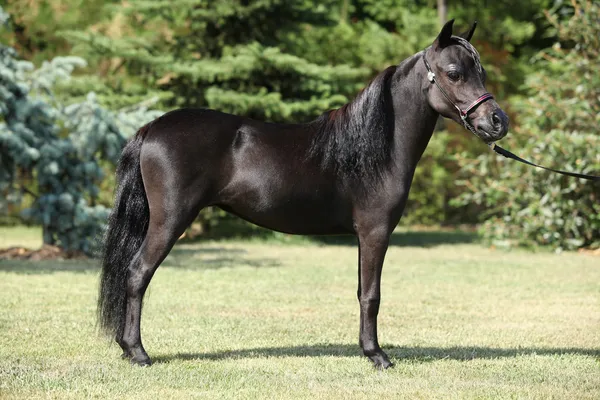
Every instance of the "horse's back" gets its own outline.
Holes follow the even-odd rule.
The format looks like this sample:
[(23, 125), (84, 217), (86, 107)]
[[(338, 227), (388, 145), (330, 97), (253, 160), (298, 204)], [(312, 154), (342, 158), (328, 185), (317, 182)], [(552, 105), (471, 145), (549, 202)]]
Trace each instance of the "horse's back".
[(306, 149), (310, 142), (310, 132), (302, 125), (269, 123), (209, 109), (190, 109), (173, 110), (152, 122), (145, 140), (146, 147), (155, 147), (166, 154), (170, 161), (183, 167), (194, 169), (194, 164), (206, 168), (206, 163), (218, 168), (224, 175), (231, 175), (231, 169), (236, 167), (250, 170), (257, 167), (268, 170), (296, 170), (304, 165), (306, 160)]

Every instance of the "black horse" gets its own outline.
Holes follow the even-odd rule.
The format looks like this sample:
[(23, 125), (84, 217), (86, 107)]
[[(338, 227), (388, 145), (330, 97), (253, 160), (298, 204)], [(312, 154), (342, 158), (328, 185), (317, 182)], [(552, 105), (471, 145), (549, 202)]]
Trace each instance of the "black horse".
[(439, 114), (461, 123), (488, 143), (502, 138), (508, 130), (508, 118), (485, 88), (485, 72), (481, 66), (478, 53), (469, 42), (476, 24), (462, 36), (453, 36), (450, 20), (429, 48), (380, 73), (353, 101), (336, 110), (326, 112), (314, 121), (303, 124), (273, 124), (206, 109), (182, 109), (171, 112), (142, 127), (124, 149), (119, 163), (115, 206), (110, 218), (105, 242), (98, 309), (101, 326), (115, 338), (133, 364), (148, 365), (152, 362), (142, 346), (140, 331), (142, 299), (154, 273), (184, 231), (203, 207), (216, 206), (260, 226), (292, 234), (351, 234), (357, 236), (359, 245), (358, 299), (360, 304), (360, 346), (376, 367), (386, 368), (392, 365), (378, 343), (377, 332), (381, 271), (390, 236), (402, 215), (416, 166), (429, 141)]

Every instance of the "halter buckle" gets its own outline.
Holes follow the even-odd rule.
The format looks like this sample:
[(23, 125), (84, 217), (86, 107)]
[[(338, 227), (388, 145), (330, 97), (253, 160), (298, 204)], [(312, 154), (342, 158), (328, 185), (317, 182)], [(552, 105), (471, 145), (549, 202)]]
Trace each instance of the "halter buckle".
[(435, 74), (430, 70), (427, 75), (429, 81), (433, 83), (435, 80)]

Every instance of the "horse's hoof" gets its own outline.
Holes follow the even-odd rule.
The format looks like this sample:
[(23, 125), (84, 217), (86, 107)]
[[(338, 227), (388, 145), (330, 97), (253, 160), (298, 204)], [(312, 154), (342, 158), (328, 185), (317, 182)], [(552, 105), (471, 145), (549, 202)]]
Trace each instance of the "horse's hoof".
[(142, 357), (138, 358), (136, 357), (132, 357), (130, 361), (131, 365), (136, 365), (142, 367), (148, 367), (152, 365), (152, 362), (150, 358), (148, 357)]
[(377, 354), (375, 354), (367, 357), (373, 362), (374, 366), (377, 370), (384, 370), (392, 367), (395, 365), (391, 362), (390, 362), (386, 354), (382, 352)]
[(384, 370), (390, 368), (391, 368), (395, 365), (393, 363), (386, 359), (379, 361), (373, 361), (375, 369), (380, 370)]

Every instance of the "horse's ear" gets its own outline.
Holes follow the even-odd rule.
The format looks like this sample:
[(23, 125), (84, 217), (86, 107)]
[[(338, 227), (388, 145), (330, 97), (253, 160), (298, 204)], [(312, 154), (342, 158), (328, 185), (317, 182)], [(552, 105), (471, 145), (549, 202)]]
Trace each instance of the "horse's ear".
[(437, 50), (438, 48), (442, 48), (447, 46), (451, 43), (452, 31), (453, 27), (454, 19), (452, 19), (447, 22), (444, 25), (438, 36), (433, 43), (433, 48)]
[(465, 39), (470, 42), (471, 38), (472, 38), (477, 25), (477, 21), (474, 21), (470, 29), (460, 35), (459, 36)]

